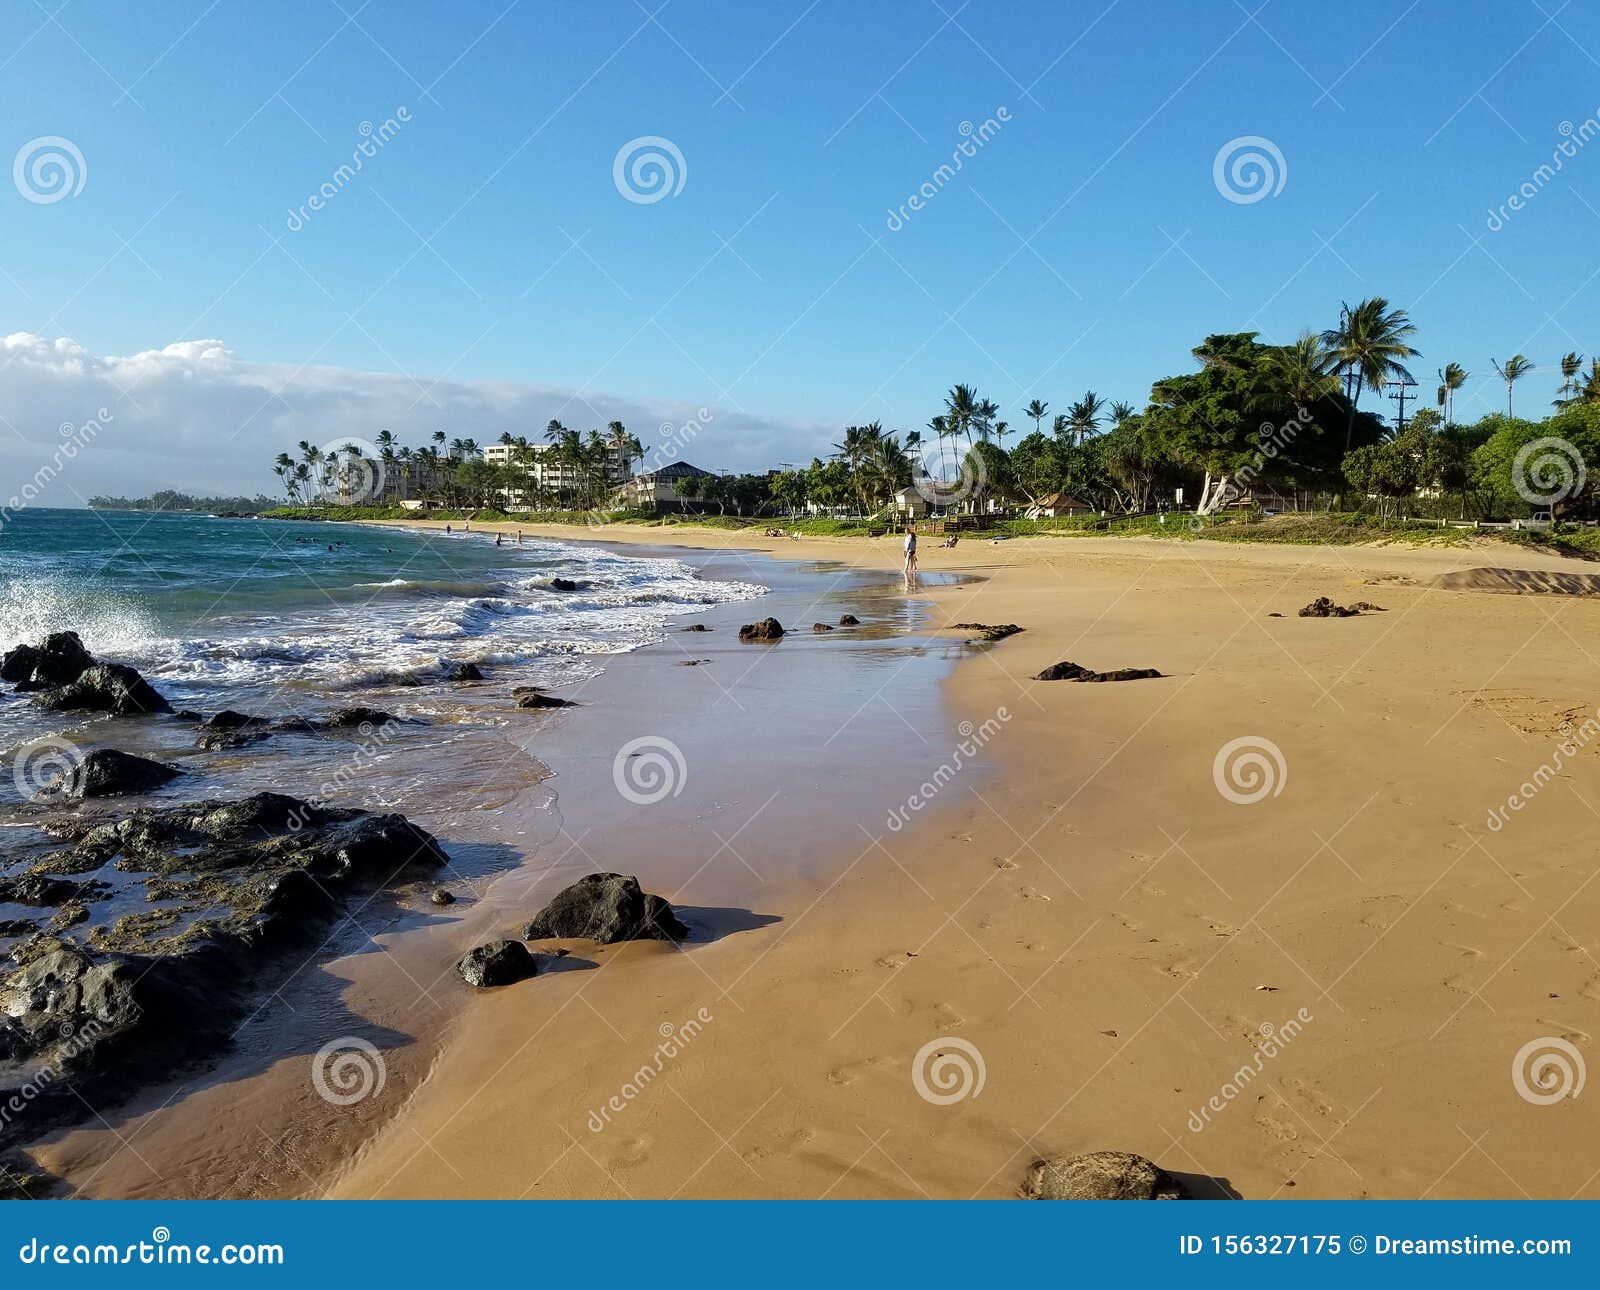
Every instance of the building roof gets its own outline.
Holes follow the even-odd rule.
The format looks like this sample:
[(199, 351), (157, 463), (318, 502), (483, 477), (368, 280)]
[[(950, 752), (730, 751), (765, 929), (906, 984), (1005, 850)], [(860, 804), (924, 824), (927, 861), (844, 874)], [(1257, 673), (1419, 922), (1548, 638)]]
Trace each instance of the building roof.
[(673, 462), (652, 471), (634, 476), (632, 480), (649, 482), (658, 479), (672, 479), (699, 476), (710, 476), (713, 472), (698, 467), (686, 462)]

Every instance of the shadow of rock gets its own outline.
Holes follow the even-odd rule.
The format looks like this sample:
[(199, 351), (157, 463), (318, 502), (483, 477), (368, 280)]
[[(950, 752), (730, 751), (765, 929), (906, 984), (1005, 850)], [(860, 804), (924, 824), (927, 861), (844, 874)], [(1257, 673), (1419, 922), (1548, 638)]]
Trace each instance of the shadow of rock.
[(674, 910), (680, 919), (690, 927), (690, 936), (683, 944), (685, 948), (712, 943), (730, 935), (760, 929), (781, 921), (780, 916), (757, 913), (746, 908), (675, 905)]
[(1244, 1198), (1227, 1177), (1165, 1169), (1168, 1174), (1183, 1185), (1192, 1200), (1239, 1200)]

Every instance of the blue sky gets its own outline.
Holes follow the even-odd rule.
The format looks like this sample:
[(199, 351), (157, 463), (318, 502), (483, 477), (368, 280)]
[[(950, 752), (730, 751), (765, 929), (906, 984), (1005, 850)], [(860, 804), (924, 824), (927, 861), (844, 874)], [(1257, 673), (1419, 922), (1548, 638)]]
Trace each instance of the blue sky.
[[(1011, 416), (1035, 393), (1060, 408), (1087, 388), (1139, 403), (1207, 331), (1255, 328), (1274, 340), (1334, 321), (1340, 300), (1381, 293), (1414, 314), (1426, 395), (1435, 367), (1456, 359), (1473, 372), (1458, 416), (1500, 405), (1488, 358), (1521, 350), (1549, 369), (1566, 349), (1594, 352), (1600, 221), (1600, 137), (1579, 150), (1494, 232), (1485, 223), (1600, 105), (1600, 12), (1574, 3), (1114, 3), (871, 3), (423, 3), (346, 0), (166, 0), (150, 5), (21, 0), (0, 12), (0, 153), (9, 158), (44, 136), (68, 139), (84, 160), (81, 192), (49, 202), (0, 184), (0, 332), (32, 336), (0, 370), (0, 464), (30, 474), (30, 449), (112, 396), (117, 430), (79, 473), (78, 485), (269, 486), (260, 462), (298, 438), (439, 427), (476, 438), (539, 430), (552, 411), (581, 429), (623, 412), (649, 444), (659, 422), (708, 406), (715, 414), (691, 458), (730, 468), (809, 458), (847, 421), (922, 426), (952, 381), (974, 382)], [(642, 135), (668, 138), (684, 159), (682, 190), (649, 204), (624, 200), (612, 178), (618, 149)], [(1218, 150), (1246, 135), (1268, 139), (1281, 157), (1281, 189), (1253, 202), (1228, 201), (1213, 179)], [(410, 117), (298, 231), (286, 224), (375, 125)], [(898, 231), (885, 223), (981, 122), (1010, 117)], [(1558, 380), (1550, 369), (1528, 378), (1529, 406)], [(225, 348), (149, 353), (203, 339)]]

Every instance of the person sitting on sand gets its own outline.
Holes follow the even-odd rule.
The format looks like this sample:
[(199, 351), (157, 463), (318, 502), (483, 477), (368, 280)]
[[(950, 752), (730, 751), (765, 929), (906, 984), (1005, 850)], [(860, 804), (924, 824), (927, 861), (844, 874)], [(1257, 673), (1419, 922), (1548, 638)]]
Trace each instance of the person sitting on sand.
[(917, 570), (917, 539), (913, 523), (908, 521), (904, 545), (904, 570), (905, 582), (908, 589), (914, 584)]

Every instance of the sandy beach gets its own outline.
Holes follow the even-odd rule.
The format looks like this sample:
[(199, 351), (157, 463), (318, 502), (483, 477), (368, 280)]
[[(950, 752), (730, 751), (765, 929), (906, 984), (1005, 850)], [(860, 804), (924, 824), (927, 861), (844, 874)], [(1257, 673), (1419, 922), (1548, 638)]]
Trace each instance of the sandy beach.
[[(1600, 994), (1594, 867), (1582, 846), (1600, 801), (1590, 649), (1600, 605), (1581, 597), (1451, 588), (1542, 586), (1573, 563), (1500, 546), (1312, 548), (1104, 539), (1036, 539), (923, 551), (922, 569), (973, 578), (923, 591), (937, 623), (1018, 623), (1021, 635), (964, 647), (946, 688), (950, 727), (913, 733), (949, 774), (899, 773), (892, 759), (862, 768), (885, 822), (759, 894), (760, 919), (686, 953), (651, 943), (606, 951), (597, 970), (561, 972), (467, 999), (408, 1101), (332, 1177), (332, 1196), (1010, 1197), (1035, 1158), (1108, 1147), (1146, 1154), (1201, 1195), (1348, 1197), (1594, 1196), (1589, 1100), (1546, 1096), (1535, 1050), (1590, 1052)], [(897, 541), (765, 541), (711, 530), (537, 530), (556, 537), (764, 550), (779, 558), (894, 570)], [(720, 819), (681, 847), (806, 846), (804, 824)], [(1064, 659), (1098, 670), (1152, 666), (1162, 678), (1098, 685), (1029, 679)], [(1298, 618), (1298, 608), (1319, 596), (1384, 607), (1349, 619)], [(893, 721), (894, 684), (858, 696)], [(761, 730), (727, 732), (759, 761)], [(1540, 576), (1466, 575), (1490, 567)]]

